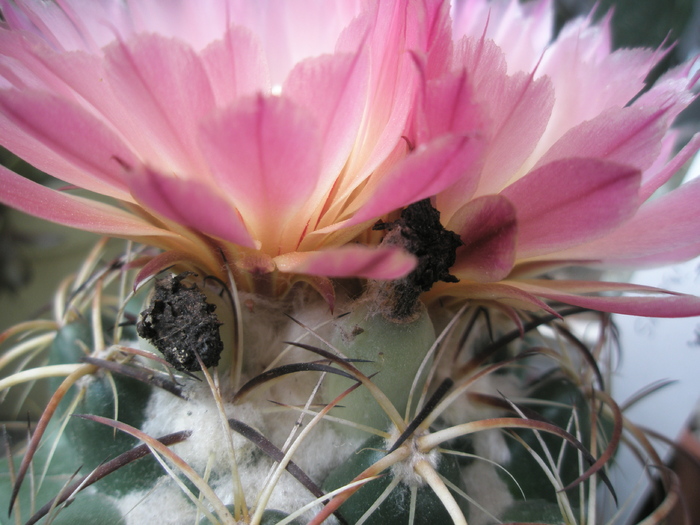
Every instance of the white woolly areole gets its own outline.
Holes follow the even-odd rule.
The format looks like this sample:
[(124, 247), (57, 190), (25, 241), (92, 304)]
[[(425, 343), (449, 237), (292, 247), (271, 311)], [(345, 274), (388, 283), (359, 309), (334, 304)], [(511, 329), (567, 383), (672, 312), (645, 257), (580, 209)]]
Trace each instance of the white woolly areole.
[(163, 475), (156, 483), (153, 488), (146, 490), (131, 492), (122, 497), (117, 503), (119, 510), (123, 513), (125, 525), (139, 525), (156, 522), (160, 525), (179, 525), (183, 523), (194, 523), (196, 511), (182, 491), (171, 478)]
[[(418, 462), (423, 461), (427, 462), (433, 469), (437, 469), (441, 459), (440, 454), (437, 450), (433, 449), (427, 453), (420, 452), (416, 445), (416, 439), (426, 434), (426, 432), (421, 433), (416, 433), (405, 441), (401, 446), (410, 448), (410, 454), (405, 460), (398, 462), (391, 466), (391, 471), (393, 477), (410, 486), (420, 486), (426, 483), (424, 479), (415, 470), (415, 466)], [(394, 428), (391, 433), (390, 437), (386, 440), (386, 445), (387, 451), (396, 441), (400, 435), (398, 429)]]
[[(181, 378), (184, 385), (182, 399), (162, 390), (155, 390), (149, 400), (142, 430), (151, 436), (158, 437), (182, 430), (192, 430), (188, 439), (169, 448), (203, 477), (207, 468), (212, 469), (207, 482), (225, 505), (233, 504), (233, 487), (229, 449), (226, 440), (231, 439), (247, 506), (255, 505), (276, 466), (255, 444), (222, 424), (222, 418), (207, 382)], [(271, 366), (318, 360), (318, 356), (305, 350), (287, 345), (284, 341), (295, 341), (317, 346), (324, 346), (319, 339), (284, 314), (290, 311), (295, 319), (326, 337), (333, 328), (332, 315), (324, 301), (307, 301), (302, 297), (284, 307), (252, 295), (242, 295), (245, 356), (241, 385)], [(284, 448), (301, 412), (273, 404), (270, 400), (285, 404), (305, 406), (321, 376), (317, 373), (302, 372), (288, 375), (254, 390), (246, 398), (234, 405), (231, 401), (235, 393), (225, 369), (219, 372), (221, 393), (226, 419), (233, 418), (253, 428), (279, 448)], [(163, 475), (152, 489), (127, 494), (117, 502), (127, 524), (157, 523), (178, 525), (195, 523), (197, 510), (179, 486), (169, 476)], [(357, 442), (342, 435), (334, 425), (321, 421), (297, 448), (291, 459), (319, 486), (331, 470), (336, 467), (356, 449)], [(316, 498), (297, 480), (285, 471), (277, 483), (265, 508), (291, 513)], [(317, 506), (302, 517), (302, 521), (308, 521), (321, 509)], [(305, 415), (295, 436), (310, 422), (312, 416)], [(310, 403), (319, 403), (322, 399), (317, 395)]]
[[(219, 465), (229, 463), (227, 439), (218, 409), (206, 384), (200, 384), (195, 388), (191, 388), (185, 391), (189, 399), (182, 399), (164, 391), (155, 391), (149, 401), (146, 411), (146, 418), (142, 430), (151, 436), (158, 437), (182, 430), (192, 430), (192, 435), (186, 440), (169, 448), (178, 455), (197, 471), (202, 471), (206, 466), (209, 456), (213, 455), (215, 464)], [(255, 428), (261, 428), (262, 418), (256, 408), (247, 403), (235, 406), (229, 404), (224, 406), (227, 419), (232, 418), (242, 421)], [(238, 461), (248, 461), (255, 449), (255, 445), (237, 433), (229, 432), (233, 439), (233, 444)]]
[[(163, 391), (155, 391), (147, 406), (146, 421), (143, 426), (144, 432), (157, 437), (181, 430), (192, 430), (192, 435), (186, 440), (169, 448), (190, 465), (201, 477), (209, 465), (211, 472), (208, 482), (225, 505), (233, 503), (233, 486), (226, 437), (216, 405), (210, 395), (206, 396), (206, 385), (199, 385), (186, 391), (190, 399), (184, 400)], [(153, 489), (128, 494), (117, 503), (129, 525), (138, 525), (149, 522), (178, 525), (194, 523), (196, 509), (171, 478), (165, 474)], [(293, 461), (319, 485), (331, 469), (336, 466), (350, 451), (348, 442), (329, 424), (322, 422), (301, 445), (293, 456)], [(269, 479), (269, 475), (276, 465), (250, 441), (235, 432), (231, 431), (238, 472), (242, 483), (247, 504), (254, 505)], [(234, 418), (254, 428), (268, 438), (288, 435), (296, 419), (280, 413), (264, 413), (258, 400), (239, 405), (225, 404), (226, 418)], [(277, 484), (265, 508), (291, 513), (316, 498), (297, 480), (285, 471)], [(317, 507), (306, 513), (305, 519), (310, 519), (321, 509)], [(278, 439), (274, 441), (279, 448), (283, 445)]]

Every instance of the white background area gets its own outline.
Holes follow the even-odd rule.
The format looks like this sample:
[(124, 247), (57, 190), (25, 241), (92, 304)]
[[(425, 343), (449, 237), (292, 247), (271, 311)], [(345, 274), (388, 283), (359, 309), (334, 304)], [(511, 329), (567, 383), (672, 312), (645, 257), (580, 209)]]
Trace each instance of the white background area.
[[(620, 331), (622, 352), (621, 359), (613, 379), (613, 395), (618, 403), (623, 403), (632, 395), (657, 381), (668, 379), (677, 382), (653, 394), (629, 409), (625, 414), (632, 422), (653, 429), (675, 440), (700, 401), (700, 318), (670, 319), (641, 318), (617, 315), (614, 320)], [(700, 258), (675, 266), (636, 272), (632, 277), (632, 282), (700, 296)], [(632, 507), (636, 508), (647, 484), (643, 477), (642, 467), (628, 450), (622, 450), (610, 471), (614, 486), (620, 486), (620, 508), (625, 506), (624, 498), (637, 486), (635, 501), (627, 501), (627, 508), (613, 523), (618, 524), (632, 523)], [(700, 176), (700, 155), (696, 155), (685, 180)], [(656, 442), (665, 454), (661, 457), (667, 457), (670, 451)], [(607, 506), (606, 516), (610, 516), (611, 507)]]

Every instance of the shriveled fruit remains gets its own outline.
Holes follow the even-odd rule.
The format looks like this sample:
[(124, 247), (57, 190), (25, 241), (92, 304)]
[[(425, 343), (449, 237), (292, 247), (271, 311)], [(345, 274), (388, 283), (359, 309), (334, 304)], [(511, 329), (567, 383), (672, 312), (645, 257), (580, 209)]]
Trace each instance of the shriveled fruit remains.
[(197, 359), (197, 353), (206, 367), (217, 366), (223, 349), (223, 344), (218, 329), (222, 325), (214, 312), (216, 306), (208, 302), (206, 296), (194, 284), (188, 286), (182, 282), (195, 273), (185, 272), (178, 275), (170, 275), (156, 281), (155, 290), (150, 306), (143, 311), (137, 326), (138, 334), (152, 343), (172, 366), (181, 371), (196, 371), (201, 369)]

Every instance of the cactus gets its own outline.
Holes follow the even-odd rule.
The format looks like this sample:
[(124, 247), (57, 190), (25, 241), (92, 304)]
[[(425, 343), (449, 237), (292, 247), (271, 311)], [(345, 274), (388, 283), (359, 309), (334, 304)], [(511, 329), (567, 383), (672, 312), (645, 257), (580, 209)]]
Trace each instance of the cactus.
[[(141, 279), (131, 252), (102, 267), (97, 266), (98, 250), (55, 300), (54, 322), (30, 322), (5, 333), (5, 363), (19, 367), (0, 383), (6, 391), (48, 376), (50, 396), (40, 420), (31, 427), (28, 443), (5, 441), (9, 456), (3, 460), (2, 505), (12, 504), (13, 519), (31, 524), (43, 518), (54, 523), (89, 524), (99, 514), (101, 523), (341, 523), (491, 523), (500, 520), (546, 523), (587, 523), (595, 514), (593, 497), (599, 484), (608, 484), (605, 468), (623, 433), (655, 458), (643, 435), (635, 432), (607, 393), (602, 367), (612, 331), (608, 319), (573, 306), (558, 310), (558, 315), (529, 316), (520, 328), (496, 309), (446, 303), (418, 304), (413, 320), (386, 318), (366, 296), (341, 298), (333, 313), (314, 290), (301, 285), (276, 304), (262, 296), (242, 292), (193, 268), (175, 275), (168, 269), (157, 278)], [(168, 301), (166, 290), (184, 289), (222, 342), (224, 358), (205, 363), (195, 344), (187, 348), (197, 365), (183, 366), (151, 335), (154, 346), (138, 336), (160, 322), (152, 315), (159, 302)], [(573, 333), (572, 319), (598, 326), (598, 338), (585, 344)], [(44, 366), (19, 370), (28, 355), (42, 355)], [(196, 328), (183, 322), (182, 342), (195, 341)], [(135, 292), (124, 285), (136, 279)]]
[[(58, 191), (27, 176), (25, 164), (6, 160), (0, 168), (0, 202), (37, 217), (103, 236), (75, 274), (57, 286), (48, 317), (19, 323), (0, 334), (0, 398), (5, 421), (0, 469), (0, 506), (14, 523), (95, 524), (359, 524), (615, 523), (596, 505), (603, 497), (624, 501), (605, 473), (620, 445), (629, 446), (642, 462), (661, 468), (662, 462), (642, 430), (628, 420), (608, 392), (615, 335), (609, 313), (671, 317), (700, 316), (700, 298), (639, 285), (579, 279), (578, 268), (637, 267), (683, 261), (700, 254), (696, 209), (700, 185), (692, 182), (655, 197), (700, 147), (698, 135), (675, 153), (674, 119), (692, 102), (699, 81), (691, 60), (645, 86), (663, 52), (612, 49), (611, 17), (575, 19), (555, 34), (553, 2), (466, 0), (298, 1), (210, 0), (206, 2), (150, 0), (5, 0), (0, 3), (0, 144), (32, 166), (60, 179), (69, 191)], [(0, 284), (19, 288), (29, 276), (12, 252), (0, 260)], [(665, 469), (658, 470), (666, 497), (648, 521), (659, 523), (678, 500), (678, 486)]]

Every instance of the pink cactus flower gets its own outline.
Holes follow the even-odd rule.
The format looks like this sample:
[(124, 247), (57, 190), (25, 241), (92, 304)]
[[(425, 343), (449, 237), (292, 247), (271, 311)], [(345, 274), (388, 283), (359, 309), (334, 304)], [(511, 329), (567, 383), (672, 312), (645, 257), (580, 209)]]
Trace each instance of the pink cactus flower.
[[(678, 154), (672, 153), (678, 134), (670, 128), (675, 118), (693, 99), (692, 89), (698, 84), (699, 73), (692, 74), (692, 63), (685, 64), (667, 73), (640, 97), (647, 76), (660, 57), (658, 52), (642, 49), (611, 51), (610, 18), (595, 26), (590, 19), (579, 19), (565, 27), (555, 42), (550, 44), (553, 10), (549, 1), (535, 2), (524, 8), (518, 2), (486, 4), (478, 0), (466, 0), (455, 9), (456, 61), (470, 78), (478, 105), (490, 119), (484, 129), (487, 144), (475, 185), (446, 190), (436, 197), (446, 227), (460, 233), (463, 241), (453, 273), (462, 280), (457, 285), (438, 284), (432, 295), (454, 295), (528, 309), (546, 308), (541, 298), (610, 312), (669, 317), (699, 314), (697, 298), (681, 295), (658, 296), (658, 290), (616, 283), (537, 278), (541, 274), (568, 266), (639, 267), (679, 262), (700, 253), (698, 230), (700, 184), (693, 181), (651, 202), (650, 197), (699, 150), (700, 134), (696, 134)], [(612, 291), (618, 296), (589, 296)], [(635, 296), (621, 297), (620, 292), (638, 292)]]
[[(698, 136), (674, 156), (673, 118), (691, 101), (696, 80), (687, 64), (671, 71), (638, 99), (644, 78), (661, 54), (645, 50), (610, 51), (609, 22), (576, 21), (551, 43), (552, 2), (540, 0), (529, 5), (466, 0), (452, 7), (446, 1), (288, 1), (272, 7), (257, 1), (180, 2), (177, 6), (153, 0), (135, 2), (63, 0), (55, 3), (1, 0), (4, 21), (0, 30), (0, 139), (6, 148), (71, 186), (62, 193), (39, 186), (5, 169), (0, 169), (1, 202), (46, 219), (98, 233), (138, 240), (166, 250), (160, 261), (188, 259), (216, 274), (222, 272), (223, 255), (241, 277), (241, 286), (256, 280), (249, 276), (278, 275), (287, 284), (305, 278), (328, 293), (328, 277), (399, 278), (412, 270), (415, 258), (394, 247), (379, 246), (370, 226), (416, 201), (431, 197), (446, 227), (459, 233), (464, 243), (452, 272), (461, 282), (439, 284), (428, 294), (494, 302), (505, 308), (547, 309), (546, 299), (604, 310), (643, 315), (700, 315), (698, 298), (621, 284), (535, 279), (547, 270), (574, 265), (643, 265), (668, 263), (700, 254), (697, 202), (700, 186), (693, 182), (650, 202), (650, 198), (700, 147)], [(112, 205), (72, 194), (75, 187), (115, 199)], [(654, 293), (632, 297), (587, 295), (606, 291)]]

